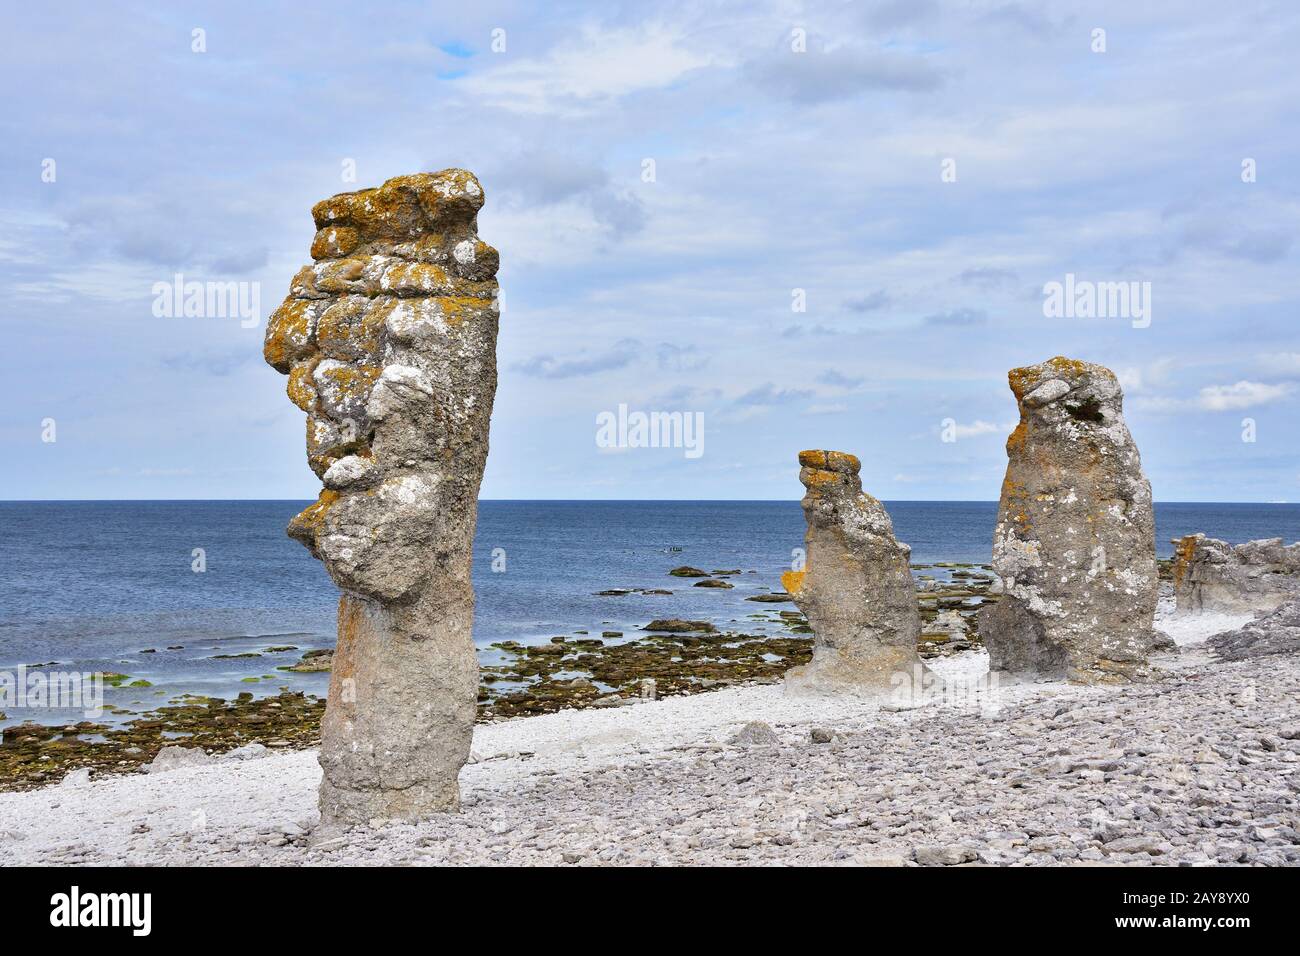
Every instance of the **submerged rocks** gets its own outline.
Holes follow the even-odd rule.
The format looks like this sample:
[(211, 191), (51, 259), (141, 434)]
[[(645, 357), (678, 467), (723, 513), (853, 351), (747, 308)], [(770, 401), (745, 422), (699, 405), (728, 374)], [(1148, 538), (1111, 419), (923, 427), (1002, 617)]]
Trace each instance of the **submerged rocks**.
[(689, 566), (683, 566), (672, 569), (668, 573), (669, 575), (677, 577), (688, 577), (709, 578), (709, 572)]
[(288, 532), (320, 559), (343, 594), (321, 750), (321, 813), (325, 823), (361, 823), (376, 819), (413, 819), (459, 806), (457, 775), (468, 754), (478, 680), (471, 630), (473, 603), (470, 569), (478, 490), (488, 450), (488, 427), (496, 386), (497, 252), (477, 239), (476, 216), (484, 197), (476, 177), (462, 169), (393, 178), (379, 187), (331, 197), (312, 208), (318, 231), (311, 251), (316, 262), (296, 274), (288, 297), (267, 323), (266, 361), (288, 376), (288, 396), (307, 413), (307, 461), (325, 485), (318, 501), (291, 521)]
[(1003, 485), (993, 548), (993, 564), (1002, 581), (1003, 598), (978, 613), (979, 629), (995, 669), (1093, 683), (1136, 679), (1148, 674), (1146, 661), (1154, 640), (1152, 625), (1157, 599), (1157, 576), (1150, 486), (1142, 471), (1139, 454), (1122, 416), (1122, 390), (1113, 372), (1101, 366), (1059, 357), (1036, 365), (1012, 370), (1008, 380), (1020, 406), (1021, 421), (1007, 441), (1008, 467)]
[[(811, 640), (797, 635), (685, 630), (678, 632), (657, 632), (608, 643), (597, 640), (570, 640), (560, 647), (570, 652), (563, 655), (531, 653), (529, 648), (514, 642), (499, 642), (492, 647), (503, 652), (500, 660), (482, 667), (483, 686), (480, 690), (480, 720), (486, 722), (521, 716), (596, 706), (613, 706), (644, 698), (652, 691), (655, 699), (695, 694), (745, 683), (778, 683), (787, 669), (811, 659)], [(598, 701), (598, 690), (618, 700)]]
[(1205, 642), (1217, 655), (1226, 660), (1242, 660), (1272, 655), (1300, 653), (1300, 600), (1277, 608), (1236, 630), (1214, 635)]
[(327, 672), (331, 670), (334, 652), (332, 649), (316, 649), (305, 652), (298, 663), (278, 668), (287, 671), (302, 673), (308, 673)]
[(794, 694), (888, 689), (897, 684), (897, 676), (906, 672), (909, 680), (923, 672), (916, 648), (921, 629), (919, 611), (910, 566), (910, 547), (895, 540), (889, 515), (879, 501), (862, 491), (858, 458), (842, 452), (814, 450), (799, 453), (800, 479), (807, 490), (802, 502), (806, 520), (806, 570), (787, 572), (782, 581), (814, 633), (813, 658), (809, 664), (793, 668), (786, 674), (785, 691)]
[(716, 633), (716, 627), (709, 622), (678, 619), (655, 619), (646, 625), (643, 630), (670, 633)]
[(971, 649), (968, 619), (958, 610), (943, 610), (938, 612), (932, 620), (923, 624), (924, 630), (920, 636), (921, 644), (919, 650), (923, 659)]
[(1272, 610), (1288, 602), (1300, 600), (1300, 542), (1285, 546), (1281, 538), (1257, 540), (1234, 546), (1224, 541), (1207, 537), (1203, 534), (1192, 534), (1173, 540), (1175, 555), (1172, 573), (1178, 612), (1197, 612), (1243, 613)]
[[(108, 712), (123, 717), (125, 722), (97, 723), (82, 721), (71, 728), (37, 725), (5, 727), (4, 746), (0, 746), (0, 791), (29, 789), (44, 785), (75, 769), (91, 769), (96, 780), (109, 775), (146, 769), (160, 751), (185, 741), (186, 749), (199, 749), (212, 754), (230, 751), (254, 740), (279, 740), (295, 747), (313, 747), (319, 742), (319, 724), (325, 703), (300, 692), (283, 692), (272, 696), (256, 697), (251, 693), (241, 693), (234, 701), (183, 694), (169, 699), (160, 697), (158, 707), (144, 712), (107, 707)], [(171, 754), (164, 758), (160, 768), (176, 759)]]

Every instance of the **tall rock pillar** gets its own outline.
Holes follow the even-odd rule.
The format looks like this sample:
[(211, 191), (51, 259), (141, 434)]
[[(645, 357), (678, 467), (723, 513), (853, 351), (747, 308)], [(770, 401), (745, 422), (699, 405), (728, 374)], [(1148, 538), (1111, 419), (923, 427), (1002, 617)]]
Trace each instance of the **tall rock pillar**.
[(1011, 370), (1008, 381), (1020, 408), (1020, 422), (1007, 441), (1008, 467), (1003, 485), (993, 545), (993, 565), (1002, 580), (1003, 598), (978, 612), (979, 629), (995, 669), (1094, 683), (1108, 683), (1140, 678), (1147, 673), (1146, 660), (1154, 639), (1152, 624), (1158, 595), (1151, 489), (1142, 471), (1139, 453), (1122, 417), (1122, 391), (1116, 376), (1103, 366), (1057, 357), (1040, 364)]
[(289, 295), (268, 322), (264, 357), (288, 378), (288, 397), (307, 413), (307, 459), (324, 486), (318, 501), (293, 519), (287, 531), (320, 559), (339, 588), (338, 638), (322, 732), (320, 805), (323, 823), (353, 824), (377, 818), (411, 820), (459, 806), (458, 774), (469, 753), (479, 673), (471, 634), (474, 604), (470, 573), (478, 491), (487, 456), (489, 423), (496, 386), (497, 252), (477, 238), (476, 214), (485, 200), (478, 180), (466, 170), (450, 169), (394, 178), (379, 187), (335, 196), (312, 207), (317, 233), (310, 252), (315, 262), (294, 276)]
[(785, 692), (795, 694), (887, 691), (927, 674), (916, 651), (921, 628), (916, 589), (910, 570), (910, 547), (895, 540), (890, 518), (880, 501), (862, 491), (859, 461), (854, 455), (834, 451), (812, 450), (799, 453), (800, 480), (807, 490), (802, 502), (807, 524), (805, 570), (785, 573), (783, 583), (814, 631), (813, 661), (786, 672)]

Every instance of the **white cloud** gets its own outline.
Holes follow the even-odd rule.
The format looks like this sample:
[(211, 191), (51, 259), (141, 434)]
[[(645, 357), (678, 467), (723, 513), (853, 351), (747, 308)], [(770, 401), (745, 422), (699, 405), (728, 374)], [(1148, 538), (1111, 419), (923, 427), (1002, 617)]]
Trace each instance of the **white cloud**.
[(1243, 380), (1231, 385), (1208, 386), (1201, 389), (1196, 403), (1200, 408), (1211, 411), (1240, 410), (1277, 401), (1292, 393), (1293, 387), (1290, 383), (1272, 384), (1251, 382)]
[(1016, 426), (1000, 425), (978, 419), (969, 424), (956, 423), (954, 429), (955, 436), (959, 439), (969, 438), (992, 433), (1006, 433)]
[(507, 62), (491, 71), (466, 77), (461, 85), (480, 105), (487, 104), (519, 113), (580, 115), (607, 101), (643, 90), (665, 88), (690, 70), (706, 65), (710, 60), (681, 46), (681, 36), (657, 23), (634, 29), (606, 30), (587, 25), (575, 40), (554, 49), (545, 56)]

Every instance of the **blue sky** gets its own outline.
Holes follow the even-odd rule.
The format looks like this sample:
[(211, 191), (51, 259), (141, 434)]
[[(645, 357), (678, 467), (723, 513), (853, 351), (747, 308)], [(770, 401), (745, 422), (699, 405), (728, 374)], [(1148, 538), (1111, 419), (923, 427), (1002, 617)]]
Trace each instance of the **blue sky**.
[[(1300, 272), (1297, 268), (1300, 7), (1289, 3), (1086, 3), (914, 0), (882, 3), (316, 4), (30, 4), (10, 9), (0, 47), (7, 106), (0, 118), (0, 280), (5, 286), (1, 498), (309, 498), (319, 486), (305, 464), (302, 417), (260, 355), (264, 322), (309, 254), (314, 201), (405, 173), (463, 165), (478, 174), (488, 194), (479, 233), (501, 251), (500, 379), (484, 498), (798, 498), (796, 451), (829, 446), (861, 456), (865, 488), (885, 499), (996, 499), (1005, 463), (1003, 441), (1016, 415), (1005, 372), (1061, 353), (1111, 366), (1126, 384), (1126, 411), (1158, 500), (1300, 501)], [(155, 317), (151, 287), (179, 272), (189, 279), (259, 283), (262, 323), (246, 329), (236, 319)], [(1070, 273), (1084, 280), (1151, 282), (1151, 321), (1045, 317), (1043, 286)], [(705, 450), (597, 448), (596, 415), (619, 408), (704, 413)], [(203, 29), (207, 52), (192, 52), (194, 29)], [(1243, 160), (1254, 160), (1255, 182), (1242, 182)]]

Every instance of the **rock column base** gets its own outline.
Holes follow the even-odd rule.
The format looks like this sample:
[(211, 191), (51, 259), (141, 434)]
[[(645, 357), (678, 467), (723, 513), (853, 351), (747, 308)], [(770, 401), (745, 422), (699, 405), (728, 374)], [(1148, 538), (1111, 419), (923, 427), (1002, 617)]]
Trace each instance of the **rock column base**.
[(419, 604), (389, 610), (361, 596), (345, 595), (340, 599), (338, 644), (334, 657), (326, 714), (322, 722), (320, 810), (323, 824), (351, 825), (390, 820), (413, 821), (459, 808), (458, 773), (469, 754), (476, 707), (478, 664), (470, 633), (472, 601), (435, 608)]

